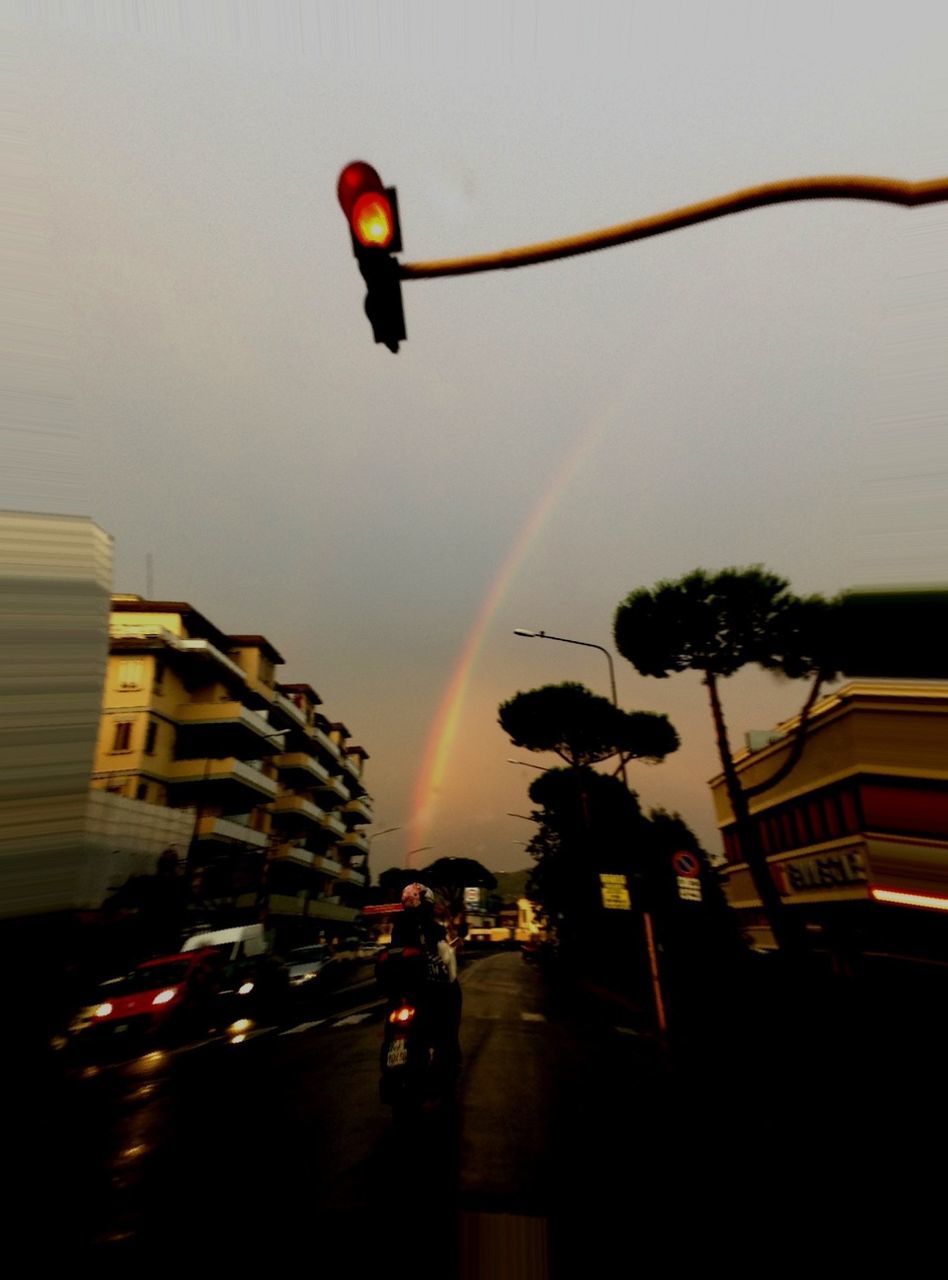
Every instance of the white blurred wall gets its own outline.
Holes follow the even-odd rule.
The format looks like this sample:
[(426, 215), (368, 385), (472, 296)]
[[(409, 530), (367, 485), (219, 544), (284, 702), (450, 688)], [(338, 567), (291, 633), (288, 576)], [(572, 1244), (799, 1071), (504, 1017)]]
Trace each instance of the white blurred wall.
[(89, 846), (86, 836), (91, 771), (108, 649), (108, 623), (112, 568), (112, 539), (88, 517), (0, 511), (0, 919), (26, 916), (78, 907), (87, 893)]

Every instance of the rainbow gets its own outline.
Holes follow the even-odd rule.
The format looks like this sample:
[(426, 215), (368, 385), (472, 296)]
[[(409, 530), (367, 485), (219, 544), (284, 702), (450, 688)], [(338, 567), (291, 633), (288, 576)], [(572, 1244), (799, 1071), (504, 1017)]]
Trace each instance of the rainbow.
[(491, 623), (528, 553), (585, 459), (598, 441), (614, 414), (607, 411), (593, 420), (570, 449), (534, 508), (525, 521), (486, 594), (445, 688), (432, 721), (413, 790), (410, 817), (407, 824), (408, 850), (419, 848), (427, 843), (454, 743), (458, 732), (473, 669)]

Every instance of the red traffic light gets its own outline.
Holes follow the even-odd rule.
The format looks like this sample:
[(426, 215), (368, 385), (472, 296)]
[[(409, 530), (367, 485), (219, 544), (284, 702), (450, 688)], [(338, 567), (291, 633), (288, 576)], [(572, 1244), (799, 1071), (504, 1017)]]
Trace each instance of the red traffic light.
[(337, 187), (338, 198), (357, 242), (364, 248), (391, 249), (396, 238), (397, 220), (390, 195), (386, 190), (377, 171), (365, 162), (353, 162), (345, 167), (340, 175)]
[(353, 232), (359, 243), (366, 247), (389, 248), (394, 240), (395, 224), (391, 203), (385, 193), (365, 192), (356, 199), (350, 219)]
[(400, 285), (400, 267), (394, 255), (402, 250), (396, 189), (384, 187), (379, 174), (372, 166), (360, 161), (349, 164), (341, 171), (337, 186), (338, 198), (349, 225), (353, 250), (367, 287), (365, 308), (376, 342), (382, 343), (395, 353), (406, 336)]

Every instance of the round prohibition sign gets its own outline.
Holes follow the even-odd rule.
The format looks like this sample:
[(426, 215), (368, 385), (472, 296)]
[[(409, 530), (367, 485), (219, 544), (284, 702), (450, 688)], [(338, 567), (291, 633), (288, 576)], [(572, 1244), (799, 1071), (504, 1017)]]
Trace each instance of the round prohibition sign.
[(678, 875), (685, 878), (698, 878), (700, 874), (700, 865), (698, 857), (690, 851), (679, 851), (672, 855), (673, 867)]

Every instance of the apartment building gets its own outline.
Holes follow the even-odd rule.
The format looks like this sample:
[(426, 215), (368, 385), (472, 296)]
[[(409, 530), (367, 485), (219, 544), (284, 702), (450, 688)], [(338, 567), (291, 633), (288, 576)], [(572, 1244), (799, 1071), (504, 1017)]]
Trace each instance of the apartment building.
[(366, 752), (348, 743), (349, 731), (320, 712), (320, 696), (307, 684), (281, 684), (276, 677), (284, 658), (264, 635), (227, 635), (186, 602), (145, 600), (132, 594), (112, 596), (106, 681), (93, 773), (93, 786), (145, 803), (193, 813), (193, 825), (187, 851), (190, 866), (229, 880), (235, 907), (251, 909), (267, 896), (271, 921), (352, 920), (357, 913), (366, 876), (359, 859), (366, 841), (356, 828), (372, 820), (371, 804), (361, 780)]

